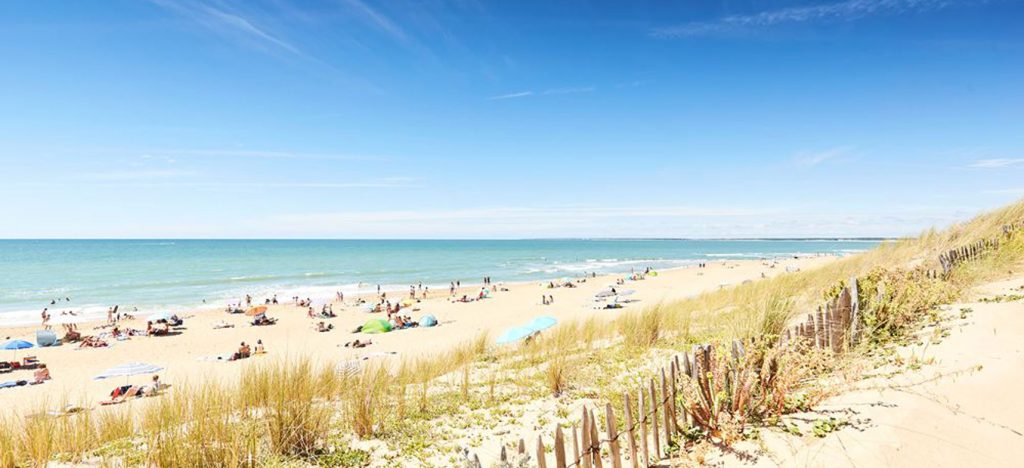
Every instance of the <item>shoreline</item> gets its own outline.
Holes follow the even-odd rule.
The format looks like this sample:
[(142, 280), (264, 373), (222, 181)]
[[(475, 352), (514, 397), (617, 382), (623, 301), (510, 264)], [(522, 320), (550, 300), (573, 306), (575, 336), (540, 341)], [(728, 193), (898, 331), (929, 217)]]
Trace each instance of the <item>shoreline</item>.
[[(35, 355), (48, 366), (54, 379), (44, 384), (0, 390), (0, 405), (26, 412), (45, 402), (78, 401), (91, 406), (107, 394), (112, 383), (95, 381), (91, 378), (106, 369), (127, 362), (143, 362), (162, 366), (161, 379), (177, 384), (204, 379), (235, 379), (243, 368), (255, 362), (299, 356), (310, 356), (339, 363), (370, 359), (400, 359), (404, 356), (430, 354), (446, 350), (486, 332), (493, 338), (508, 328), (521, 325), (538, 316), (551, 316), (562, 322), (602, 315), (608, 316), (685, 298), (722, 287), (785, 273), (788, 268), (811, 268), (841, 258), (833, 255), (780, 259), (774, 268), (767, 267), (768, 261), (723, 259), (706, 263), (707, 268), (683, 267), (659, 271), (657, 276), (625, 284), (637, 293), (628, 298), (637, 301), (620, 310), (595, 309), (594, 294), (615, 283), (623, 274), (600, 275), (570, 288), (549, 289), (540, 285), (548, 281), (493, 282), (508, 290), (496, 292), (488, 299), (467, 303), (451, 302), (447, 290), (431, 291), (431, 296), (399, 312), (416, 320), (427, 313), (436, 316), (440, 326), (410, 328), (377, 335), (349, 333), (368, 319), (385, 318), (385, 313), (367, 313), (355, 303), (356, 296), (347, 296), (344, 305), (332, 300), (336, 319), (308, 319), (304, 309), (292, 304), (291, 299), (268, 307), (268, 316), (278, 319), (276, 326), (255, 327), (248, 324), (250, 318), (240, 314), (226, 314), (221, 307), (182, 314), (186, 321), (180, 335), (160, 337), (135, 336), (122, 341), (111, 340), (108, 348), (79, 348), (76, 343), (20, 351), (19, 356)], [(269, 356), (230, 362), (212, 358), (235, 351), (241, 342), (254, 343), (260, 338), (266, 345)], [(34, 331), (40, 326), (0, 327), (0, 336), (35, 341)], [(105, 319), (78, 325), (82, 335), (95, 335), (106, 330), (93, 328), (105, 324)], [(372, 339), (372, 346), (356, 349), (342, 347), (344, 341)], [(145, 329), (144, 316), (120, 323), (122, 327)], [(331, 332), (317, 333), (312, 326), (321, 321), (335, 326)], [(475, 293), (481, 286), (464, 284), (456, 295)], [(5, 374), (0, 380), (20, 379), (31, 375), (28, 370), (19, 375)], [(541, 294), (554, 296), (554, 305), (541, 305)], [(216, 322), (227, 322), (232, 328), (213, 329)], [(398, 294), (390, 298), (400, 301), (409, 295)], [(53, 328), (62, 337), (59, 325)]]
[[(125, 301), (115, 301), (111, 304), (90, 303), (71, 307), (69, 303), (59, 300), (54, 304), (44, 304), (35, 309), (21, 309), (0, 311), (0, 329), (41, 327), (39, 315), (46, 307), (52, 318), (49, 323), (53, 329), (62, 324), (90, 325), (94, 322), (106, 322), (106, 309), (118, 304), (121, 312), (128, 312), (137, 317), (166, 312), (180, 315), (219, 310), (239, 299), (222, 296), (214, 298), (199, 298), (197, 302), (155, 305), (145, 304), (135, 304)], [(259, 285), (240, 295), (276, 295), (290, 299), (294, 294), (303, 299), (311, 298), (315, 304), (333, 303), (337, 292), (342, 291), (346, 296), (367, 298), (375, 296), (375, 283), (359, 281), (327, 285), (321, 284), (299, 284), (285, 285), (275, 288), (265, 285)], [(744, 253), (708, 253), (701, 259), (652, 259), (630, 260), (606, 259), (588, 259), (584, 262), (612, 261), (622, 264), (678, 263), (674, 266), (654, 268), (660, 272), (692, 267), (697, 264), (725, 261), (777, 261), (781, 259), (851, 255), (857, 252), (838, 251), (834, 252), (795, 252), (790, 255), (780, 256), (753, 257)], [(506, 284), (527, 284), (531, 282), (547, 282), (563, 278), (578, 279), (592, 272), (567, 270), (556, 276), (547, 275), (565, 267), (557, 262), (542, 270), (547, 276), (511, 281)], [(380, 283), (381, 291), (390, 294), (408, 292), (407, 285), (394, 283)], [(433, 291), (447, 291), (448, 285), (439, 283), (422, 285)], [(626, 274), (626, 270), (595, 272), (600, 276)], [(481, 287), (481, 282), (464, 283), (464, 287)], [(247, 277), (229, 279), (243, 284)], [(73, 315), (61, 315), (66, 310), (77, 313)]]

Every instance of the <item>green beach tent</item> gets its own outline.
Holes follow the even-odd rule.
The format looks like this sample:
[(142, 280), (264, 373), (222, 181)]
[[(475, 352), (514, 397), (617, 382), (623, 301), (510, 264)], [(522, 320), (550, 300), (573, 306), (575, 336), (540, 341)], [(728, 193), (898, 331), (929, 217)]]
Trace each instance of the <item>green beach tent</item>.
[(386, 320), (382, 319), (369, 319), (363, 326), (361, 330), (364, 333), (374, 334), (381, 333), (385, 333), (391, 331), (392, 328), (390, 323)]

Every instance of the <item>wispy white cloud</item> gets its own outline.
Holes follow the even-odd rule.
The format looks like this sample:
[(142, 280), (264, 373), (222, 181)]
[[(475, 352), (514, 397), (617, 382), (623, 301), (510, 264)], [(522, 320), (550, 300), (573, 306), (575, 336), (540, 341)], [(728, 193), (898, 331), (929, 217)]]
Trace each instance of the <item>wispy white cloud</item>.
[(787, 23), (805, 23), (819, 21), (849, 21), (871, 16), (898, 14), (908, 12), (919, 12), (940, 9), (959, 4), (979, 3), (979, 0), (846, 0), (846, 1), (807, 6), (791, 7), (745, 15), (732, 15), (709, 21), (688, 23), (680, 25), (657, 28), (650, 32), (652, 36), (664, 38), (703, 36), (755, 28), (764, 28)]
[(487, 98), (490, 100), (498, 100), (518, 98), (531, 96), (535, 94), (531, 91), (521, 91), (523, 92), (518, 92), (501, 95), (494, 96)]
[(347, 5), (361, 17), (367, 23), (373, 27), (402, 42), (409, 42), (410, 38), (402, 27), (385, 15), (360, 0), (342, 0), (343, 3)]
[(934, 225), (944, 225), (968, 215), (949, 211), (907, 212), (895, 209), (890, 212), (816, 214), (794, 209), (757, 209), (738, 207), (661, 206), (613, 207), (589, 206), (550, 206), (546, 207), (498, 207), (488, 208), (357, 211), (286, 213), (268, 216), (270, 226), (278, 230), (271, 234), (286, 237), (311, 237), (474, 238), (573, 237), (802, 237), (810, 236), (841, 237), (906, 235)]
[(589, 86), (585, 87), (578, 87), (558, 88), (545, 90), (541, 94), (547, 95), (560, 94), (567, 94), (582, 93), (593, 92), (596, 88), (593, 86)]
[(84, 173), (68, 177), (68, 181), (97, 182), (145, 181), (172, 179), (194, 176), (198, 174), (193, 171), (174, 169), (154, 169), (152, 170), (132, 170), (101, 172)]
[(384, 159), (380, 156), (331, 153), (318, 153), (287, 151), (231, 149), (156, 149), (146, 151), (141, 157), (146, 158), (157, 156), (162, 157), (211, 157), (234, 158), (275, 159), (300, 159), (323, 160), (371, 160)]
[(493, 96), (486, 99), (490, 100), (498, 100), (518, 98), (542, 95), (552, 95), (571, 94), (592, 92), (596, 90), (596, 86), (585, 86), (583, 87), (576, 87), (554, 88), (547, 89), (537, 92), (530, 90), (523, 91), (501, 95)]
[(797, 164), (808, 167), (813, 167), (828, 161), (834, 160), (851, 154), (853, 147), (843, 146), (845, 147), (837, 147), (818, 152), (810, 153), (805, 153), (797, 155), (796, 160)]
[[(414, 187), (419, 179), (412, 177), (396, 176), (345, 182), (294, 181), (282, 180), (246, 181), (219, 180), (215, 181), (205, 180), (197, 180), (194, 176), (200, 176), (197, 172), (177, 170), (139, 170), (137, 171), (119, 171), (88, 173), (64, 179), (63, 182), (87, 184), (91, 186), (104, 186), (111, 185), (121, 187), (172, 188), (221, 189), (231, 190), (246, 189), (343, 189), (366, 188), (403, 188)], [(38, 182), (13, 183), (22, 186), (46, 186), (50, 183)]]
[(174, 12), (214, 32), (225, 36), (243, 40), (255, 45), (275, 51), (283, 51), (298, 56), (309, 58), (306, 54), (297, 47), (264, 27), (259, 26), (249, 17), (238, 11), (229, 9), (224, 3), (218, 3), (216, 7), (201, 0), (151, 0), (154, 4)]
[(992, 159), (983, 159), (977, 160), (970, 164), (969, 167), (976, 168), (1002, 168), (1016, 166), (1024, 166), (1024, 158), (996, 158)]

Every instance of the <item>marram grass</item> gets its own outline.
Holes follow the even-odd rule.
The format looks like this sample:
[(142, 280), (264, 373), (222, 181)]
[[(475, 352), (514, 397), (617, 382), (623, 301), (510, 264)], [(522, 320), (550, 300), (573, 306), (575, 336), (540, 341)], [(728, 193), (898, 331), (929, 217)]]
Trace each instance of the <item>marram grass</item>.
[[(921, 271), (938, 268), (937, 257), (942, 252), (973, 241), (1000, 236), (1003, 224), (1024, 220), (1024, 203), (1018, 203), (941, 231), (929, 230), (914, 238), (884, 242), (873, 250), (832, 262), (822, 267), (705, 293), (690, 299), (624, 312), (611, 321), (596, 317), (564, 323), (530, 343), (508, 349), (494, 349), (485, 333), (438, 356), (401, 359), (396, 366), (368, 365), (356, 372), (341, 372), (332, 364), (300, 358), (251, 365), (236, 383), (205, 382), (195, 385), (184, 384), (145, 405), (128, 405), (59, 417), (16, 418), (0, 414), (0, 467), (42, 465), (54, 460), (111, 465), (189, 466), (248, 466), (281, 463), (301, 464), (366, 463), (365, 453), (349, 448), (352, 438), (382, 438), (415, 454), (430, 452), (431, 445), (423, 442), (430, 424), (423, 424), (469, 408), (488, 408), (496, 414), (509, 414), (513, 405), (541, 398), (586, 396), (616, 402), (662, 354), (660, 350), (685, 350), (695, 343), (722, 343), (734, 338), (765, 344), (855, 276), (863, 283), (862, 292), (878, 293), (874, 283), (886, 283), (863, 313), (867, 332), (877, 340), (903, 333), (932, 305), (955, 298), (980, 281), (1007, 275), (1024, 261), (1024, 235), (1018, 235), (976, 261), (960, 265), (947, 280), (929, 279)], [(709, 371), (714, 377), (705, 398), (692, 394), (706, 435), (735, 438), (738, 428), (752, 420), (768, 419), (795, 406), (813, 404), (815, 378), (836, 369), (835, 358), (812, 353), (779, 356), (772, 347), (756, 347), (741, 364), (729, 364), (720, 349)], [(725, 388), (726, 372), (736, 377)], [(700, 392), (700, 386), (690, 385), (687, 392)]]

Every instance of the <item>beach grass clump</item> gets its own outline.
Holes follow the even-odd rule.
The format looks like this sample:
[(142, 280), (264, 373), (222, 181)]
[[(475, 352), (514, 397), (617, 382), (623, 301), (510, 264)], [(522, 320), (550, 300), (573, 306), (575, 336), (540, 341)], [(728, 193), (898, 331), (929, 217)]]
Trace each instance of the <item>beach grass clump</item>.
[(636, 312), (632, 312), (621, 315), (615, 322), (616, 328), (626, 345), (642, 349), (646, 349), (655, 345), (662, 336), (665, 313), (660, 305)]
[(570, 360), (563, 356), (556, 356), (547, 363), (544, 374), (546, 385), (552, 396), (557, 397), (563, 394), (566, 389), (568, 384), (567, 378), (572, 365)]
[(333, 395), (338, 381), (336, 372), (329, 368), (317, 368), (308, 359), (301, 359), (294, 363), (269, 364), (263, 369), (254, 372), (265, 375), (269, 385), (261, 385), (260, 389), (265, 389), (264, 421), (272, 452), (283, 455), (305, 458), (312, 457), (327, 437), (333, 412), (326, 398)]
[(389, 396), (393, 393), (388, 390), (393, 379), (386, 365), (375, 363), (364, 367), (349, 384), (343, 395), (343, 413), (349, 427), (355, 435), (361, 438), (369, 438), (380, 432), (390, 407), (389, 402)]

